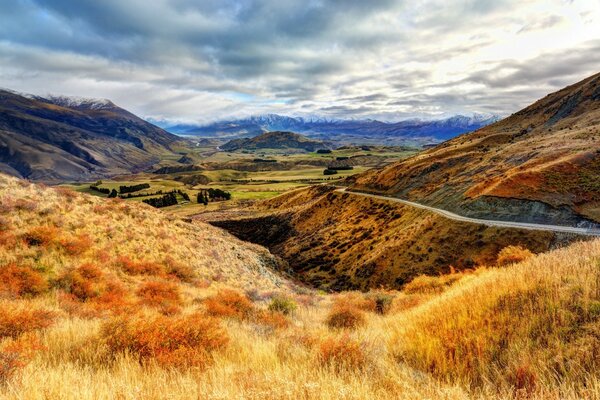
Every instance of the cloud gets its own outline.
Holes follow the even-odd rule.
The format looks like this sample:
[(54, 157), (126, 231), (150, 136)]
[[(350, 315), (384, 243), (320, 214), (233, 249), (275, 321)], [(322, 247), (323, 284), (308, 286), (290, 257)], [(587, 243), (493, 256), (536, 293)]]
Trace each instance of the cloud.
[(163, 0), (103, 0), (18, 0), (0, 3), (0, 86), (37, 94), (56, 93), (109, 98), (140, 115), (157, 119), (205, 122), (222, 118), (270, 112), (298, 115), (333, 115), (340, 117), (395, 119), (481, 111), (509, 114), (532, 101), (542, 92), (553, 90), (597, 72), (600, 29), (600, 11), (589, 2), (566, 3), (560, 0), (466, 0), (462, 2), (389, 0)]

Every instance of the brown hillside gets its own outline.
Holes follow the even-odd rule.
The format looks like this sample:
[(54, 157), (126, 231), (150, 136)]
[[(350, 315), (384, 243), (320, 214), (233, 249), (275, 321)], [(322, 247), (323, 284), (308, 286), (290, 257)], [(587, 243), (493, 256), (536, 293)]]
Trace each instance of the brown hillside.
[(493, 217), (501, 219), (574, 224), (586, 219), (600, 221), (600, 81), (600, 73), (545, 97), (528, 107), (499, 122), (469, 134), (462, 135), (439, 146), (409, 159), (357, 176), (352, 184), (354, 189), (381, 192), (446, 207), (472, 216)]
[(284, 258), (301, 280), (321, 288), (337, 290), (384, 287), (399, 288), (419, 274), (435, 275), (451, 272), (451, 266), (459, 270), (476, 266), (494, 264), (499, 251), (507, 245), (520, 245), (537, 253), (545, 251), (564, 237), (556, 237), (553, 233), (491, 227), (449, 220), (436, 214), (395, 203), (336, 192), (330, 187), (316, 186), (308, 189), (295, 191), (259, 204), (260, 216), (225, 220), (222, 214), (210, 223), (228, 230), (242, 239), (268, 246), (272, 252)]

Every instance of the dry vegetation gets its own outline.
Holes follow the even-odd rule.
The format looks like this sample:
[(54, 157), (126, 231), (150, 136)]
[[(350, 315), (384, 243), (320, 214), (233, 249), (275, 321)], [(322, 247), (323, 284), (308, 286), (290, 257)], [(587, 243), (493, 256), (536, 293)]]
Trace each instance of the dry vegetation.
[(268, 246), (271, 251), (287, 261), (299, 279), (321, 289), (346, 290), (365, 290), (382, 287), (398, 289), (420, 274), (434, 275), (451, 272), (451, 267), (462, 270), (495, 263), (499, 251), (508, 246), (519, 246), (537, 253), (547, 251), (557, 238), (552, 232), (500, 228), (450, 220), (436, 214), (396, 203), (333, 191), (332, 187), (314, 186), (276, 197), (254, 206), (262, 215), (251, 217), (222, 219), (211, 222), (227, 229), (241, 238)]
[[(356, 177), (355, 189), (398, 194), (402, 197), (439, 204), (442, 200), (447, 207), (458, 208), (466, 204), (477, 204), (484, 208), (488, 199), (493, 202), (487, 205), (490, 216), (499, 211), (494, 205), (505, 199), (535, 200), (557, 207), (564, 207), (595, 221), (600, 221), (598, 203), (600, 199), (600, 185), (598, 179), (598, 169), (600, 165), (600, 74), (596, 74), (584, 80), (545, 97), (526, 108), (499, 122), (471, 133), (461, 135), (435, 148), (381, 169), (373, 169)], [(511, 211), (514, 217), (522, 216), (522, 210)], [(471, 207), (464, 207), (462, 211), (468, 211)]]
[[(260, 249), (246, 246), (213, 228), (173, 221), (150, 208), (103, 201), (2, 178), (2, 222), (0, 264), (0, 399), (379, 399), (402, 398), (454, 399), (510, 398), (560, 399), (600, 398), (600, 241), (586, 242), (517, 262), (513, 248), (508, 266), (480, 268), (439, 277), (419, 277), (401, 292), (385, 290), (323, 294), (289, 285), (256, 262)], [(74, 247), (85, 249), (75, 255), (62, 244), (78, 236), (91, 238)], [(31, 203), (41, 195), (45, 201), (16, 208), (17, 198)], [(219, 258), (210, 251), (221, 243)]]

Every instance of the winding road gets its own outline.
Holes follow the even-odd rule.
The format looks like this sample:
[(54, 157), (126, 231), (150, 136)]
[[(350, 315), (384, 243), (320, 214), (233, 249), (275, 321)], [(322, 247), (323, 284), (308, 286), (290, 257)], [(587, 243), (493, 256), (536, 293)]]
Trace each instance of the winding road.
[(403, 204), (432, 212), (452, 220), (471, 223), (480, 224), (488, 226), (534, 230), (576, 234), (590, 236), (600, 236), (600, 230), (595, 229), (555, 225), (502, 221), (472, 218), (463, 216), (441, 209), (398, 198), (386, 196), (353, 191), (347, 190), (347, 188), (340, 188), (335, 191), (346, 193), (353, 195), (366, 197), (394, 202)]

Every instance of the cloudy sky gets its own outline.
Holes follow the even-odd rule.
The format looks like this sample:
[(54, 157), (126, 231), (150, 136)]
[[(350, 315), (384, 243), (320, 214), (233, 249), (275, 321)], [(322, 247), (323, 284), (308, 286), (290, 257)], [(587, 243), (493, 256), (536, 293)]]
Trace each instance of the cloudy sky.
[(480, 112), (508, 115), (548, 93), (600, 71), (600, 0), (197, 0), (0, 0), (0, 87), (42, 95), (50, 93), (92, 97), (105, 97), (144, 117), (183, 122), (201, 122), (273, 112), (290, 115), (315, 115), (339, 118), (376, 118), (389, 121), (415, 117), (433, 118), (452, 114)]

